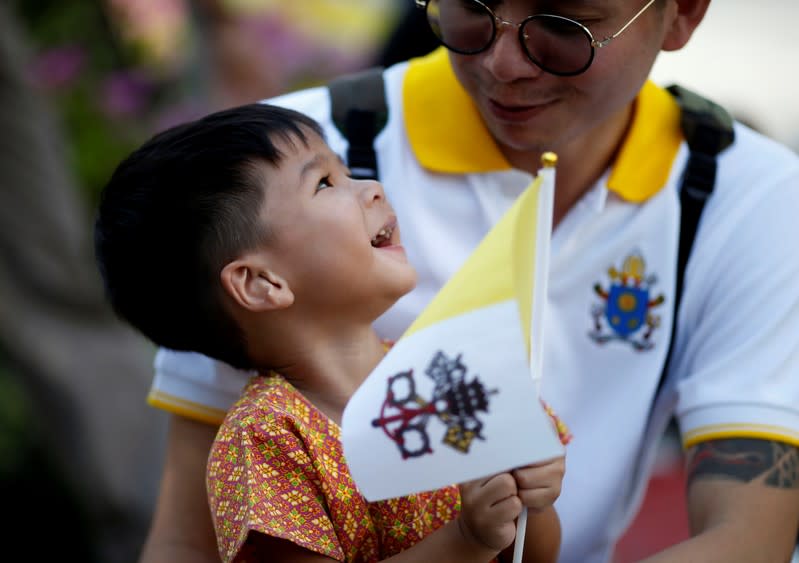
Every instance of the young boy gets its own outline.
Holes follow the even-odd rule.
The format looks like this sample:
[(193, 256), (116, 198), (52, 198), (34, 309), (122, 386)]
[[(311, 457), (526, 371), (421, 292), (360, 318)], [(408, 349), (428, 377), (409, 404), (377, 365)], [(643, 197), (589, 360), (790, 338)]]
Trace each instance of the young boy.
[(103, 193), (95, 228), (97, 258), (110, 301), (119, 314), (159, 346), (202, 353), (255, 373), (239, 401), (229, 412), (217, 436), (208, 461), (207, 487), (220, 553), (224, 561), (389, 561), (486, 562), (513, 548), (516, 518), (524, 505), (530, 509), (524, 552), (526, 561), (555, 561), (559, 547), (560, 525), (552, 504), (559, 494), (564, 467), (562, 458), (465, 484), (370, 504), (357, 492), (343, 459), (338, 427), (346, 401), (384, 355), (386, 346), (371, 328), (374, 320), (415, 285), (416, 273), (405, 257), (396, 218), (378, 182), (353, 180), (346, 166), (329, 148), (317, 123), (300, 113), (258, 103), (220, 112), (157, 135), (119, 165)]

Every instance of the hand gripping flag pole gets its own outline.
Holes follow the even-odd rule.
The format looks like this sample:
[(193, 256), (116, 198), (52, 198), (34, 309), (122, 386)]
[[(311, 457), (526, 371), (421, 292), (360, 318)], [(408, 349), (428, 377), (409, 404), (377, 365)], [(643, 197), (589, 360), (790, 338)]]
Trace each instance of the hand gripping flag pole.
[[(548, 290), (550, 247), (554, 202), (555, 174), (557, 163), (557, 155), (552, 152), (544, 152), (541, 157), (541, 167), (539, 174), (542, 178), (539, 199), (535, 256), (535, 264), (536, 280), (533, 284), (532, 301), (530, 305), (530, 372), (539, 395), (542, 376), (543, 354), (543, 316)], [(525, 506), (517, 519), (517, 527), (513, 558), (513, 563), (522, 563), (528, 512)]]

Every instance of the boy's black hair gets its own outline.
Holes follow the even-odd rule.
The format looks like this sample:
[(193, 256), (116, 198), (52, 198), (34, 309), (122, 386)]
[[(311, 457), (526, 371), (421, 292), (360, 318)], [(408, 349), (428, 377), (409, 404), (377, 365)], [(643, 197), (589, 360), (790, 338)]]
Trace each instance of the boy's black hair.
[(116, 313), (157, 345), (172, 349), (197, 351), (240, 368), (250, 368), (243, 333), (223, 306), (220, 271), (233, 259), (267, 241), (268, 231), (259, 218), (267, 182), (259, 162), (279, 166), (284, 156), (274, 142), (306, 144), (309, 132), (324, 137), (320, 126), (311, 118), (293, 111), (264, 104), (252, 104), (217, 112), (195, 121), (174, 127), (153, 137), (119, 164), (102, 193), (95, 222), (95, 253), (108, 298)]

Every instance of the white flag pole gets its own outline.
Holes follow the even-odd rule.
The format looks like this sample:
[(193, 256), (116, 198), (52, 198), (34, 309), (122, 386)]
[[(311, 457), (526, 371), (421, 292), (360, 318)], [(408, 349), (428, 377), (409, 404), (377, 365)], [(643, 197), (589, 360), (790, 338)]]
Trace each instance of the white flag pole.
[[(544, 310), (547, 298), (549, 273), (550, 245), (554, 205), (555, 171), (557, 163), (557, 154), (550, 152), (544, 152), (541, 157), (542, 168), (537, 172), (542, 175), (537, 212), (535, 264), (530, 334), (530, 363), (531, 375), (536, 384), (537, 395), (536, 400), (540, 395), (540, 388), (542, 376), (543, 340), (543, 328)], [(527, 510), (526, 506), (518, 516), (513, 558), (513, 563), (522, 563), (523, 550), (527, 524)]]

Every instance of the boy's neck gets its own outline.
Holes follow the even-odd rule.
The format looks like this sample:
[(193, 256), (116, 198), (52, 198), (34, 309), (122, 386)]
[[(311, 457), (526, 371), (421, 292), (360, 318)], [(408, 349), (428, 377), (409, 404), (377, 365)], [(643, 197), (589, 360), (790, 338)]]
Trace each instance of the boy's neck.
[(358, 387), (385, 355), (386, 347), (370, 325), (325, 332), (309, 330), (307, 325), (301, 331), (283, 330), (279, 343), (272, 338), (268, 345), (272, 361), (259, 363), (265, 368), (276, 371), (302, 393), (310, 402), (338, 424), (347, 402)]

